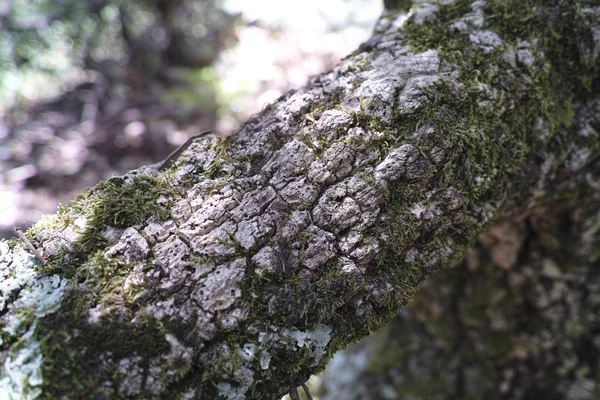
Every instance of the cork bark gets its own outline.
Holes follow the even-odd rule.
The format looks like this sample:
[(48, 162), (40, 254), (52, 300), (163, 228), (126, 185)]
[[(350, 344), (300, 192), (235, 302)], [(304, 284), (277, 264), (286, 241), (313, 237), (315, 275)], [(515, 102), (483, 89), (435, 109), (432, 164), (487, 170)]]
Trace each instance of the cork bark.
[(320, 370), (337, 351), (382, 327), (413, 297), (418, 286), (436, 270), (460, 262), (479, 234), (498, 218), (514, 208), (537, 204), (552, 204), (573, 196), (597, 196), (598, 180), (594, 173), (600, 152), (597, 93), (599, 88), (600, 10), (592, 1), (421, 1), (382, 16), (371, 39), (331, 71), (316, 77), (302, 89), (286, 94), (226, 140), (211, 136), (197, 139), (166, 172), (153, 164), (101, 183), (26, 232), (48, 262), (42, 265), (17, 241), (0, 243), (2, 337), (0, 391), (24, 398), (109, 399), (276, 399)]

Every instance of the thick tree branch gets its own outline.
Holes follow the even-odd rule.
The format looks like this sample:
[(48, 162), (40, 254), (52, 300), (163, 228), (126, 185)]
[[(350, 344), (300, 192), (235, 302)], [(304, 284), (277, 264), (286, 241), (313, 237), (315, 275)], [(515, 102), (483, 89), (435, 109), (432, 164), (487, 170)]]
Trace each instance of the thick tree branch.
[(332, 71), (317, 77), (305, 87), (284, 96), (227, 140), (204, 136), (187, 149), (173, 168), (161, 173), (156, 166), (145, 167), (99, 185), (27, 232), (31, 241), (42, 248), (48, 263), (40, 267), (18, 242), (1, 243), (3, 368), (0, 387), (25, 398), (118, 398), (255, 399), (276, 398), (321, 369), (336, 351), (377, 329), (392, 318), (433, 271), (460, 261), (479, 233), (505, 211), (525, 202), (552, 201), (566, 190), (583, 190), (598, 184), (586, 170), (600, 154), (597, 125), (567, 135), (575, 114), (598, 107), (589, 94), (599, 89), (600, 11), (591, 1), (458, 1), (418, 2), (407, 12), (384, 14), (373, 37)]

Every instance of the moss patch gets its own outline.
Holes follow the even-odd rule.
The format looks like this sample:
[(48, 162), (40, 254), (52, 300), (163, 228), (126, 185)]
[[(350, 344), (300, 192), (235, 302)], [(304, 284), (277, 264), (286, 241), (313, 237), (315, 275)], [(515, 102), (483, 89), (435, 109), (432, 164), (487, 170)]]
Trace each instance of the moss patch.
[(102, 233), (108, 228), (127, 228), (140, 223), (152, 216), (161, 221), (170, 218), (170, 208), (178, 196), (178, 190), (170, 184), (173, 178), (171, 171), (167, 171), (158, 178), (147, 175), (135, 175), (127, 181), (121, 177), (112, 178), (97, 185), (80, 196), (69, 205), (61, 205), (55, 215), (40, 222), (30, 229), (26, 234), (34, 241), (36, 233), (41, 230), (45, 230), (61, 232), (68, 226), (73, 226), (76, 220), (81, 218), (85, 219), (85, 225), (77, 240), (70, 244), (73, 251), (68, 251), (65, 245), (64, 251), (49, 257), (48, 264), (41, 267), (43, 273), (52, 274), (56, 273), (69, 279), (75, 276), (78, 267), (84, 263), (99, 250), (104, 250), (109, 245), (109, 241)]
[[(169, 346), (165, 339), (164, 331), (155, 320), (149, 318), (140, 322), (134, 326), (127, 320), (114, 315), (104, 317), (95, 325), (87, 324), (87, 303), (90, 299), (84, 294), (73, 294), (66, 298), (61, 310), (57, 314), (43, 320), (36, 333), (40, 340), (41, 348), (45, 358), (43, 392), (50, 396), (73, 398), (79, 398), (83, 392), (91, 398), (95, 395), (102, 395), (112, 399), (120, 398), (117, 391), (121, 382), (117, 373), (113, 376), (97, 376), (96, 371), (107, 370), (101, 364), (112, 361), (102, 357), (112, 357), (116, 360), (122, 358), (140, 356), (139, 366), (143, 371), (149, 367), (148, 363), (151, 358), (169, 352)], [(96, 385), (100, 379), (107, 379), (113, 383), (112, 388), (100, 388)], [(71, 349), (83, 349), (77, 351)]]

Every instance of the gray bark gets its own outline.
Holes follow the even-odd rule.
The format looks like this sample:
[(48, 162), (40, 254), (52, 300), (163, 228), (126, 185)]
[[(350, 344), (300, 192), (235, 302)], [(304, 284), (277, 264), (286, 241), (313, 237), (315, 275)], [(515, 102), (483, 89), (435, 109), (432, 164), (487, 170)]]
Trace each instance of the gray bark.
[(461, 260), (479, 233), (508, 210), (579, 194), (595, 196), (600, 141), (596, 117), (599, 106), (592, 94), (599, 89), (600, 11), (591, 0), (568, 4), (554, 0), (533, 6), (500, 1), (457, 1), (415, 3), (409, 12), (384, 13), (372, 38), (330, 72), (318, 76), (302, 89), (286, 94), (230, 138), (202, 137), (191, 145), (167, 172), (150, 165), (100, 184), (26, 233), (48, 261), (42, 266), (16, 241), (0, 243), (2, 336), (0, 389), (19, 398), (88, 398), (275, 399), (322, 369), (335, 352), (371, 333), (392, 319), (430, 273)]

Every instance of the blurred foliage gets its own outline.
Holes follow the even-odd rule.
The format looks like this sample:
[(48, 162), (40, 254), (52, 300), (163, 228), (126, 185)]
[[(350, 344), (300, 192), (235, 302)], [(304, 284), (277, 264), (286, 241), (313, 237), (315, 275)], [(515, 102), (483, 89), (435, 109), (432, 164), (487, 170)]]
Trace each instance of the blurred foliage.
[(168, 85), (185, 83), (191, 78), (197, 83), (202, 77), (200, 72), (170, 71), (170, 67), (198, 70), (210, 65), (222, 48), (233, 40), (232, 30), (235, 20), (220, 9), (220, 0), (12, 0), (0, 5), (0, 103), (4, 108), (32, 101), (51, 98), (90, 78), (90, 71), (99, 72), (103, 79), (107, 79), (115, 95), (138, 97), (152, 87), (153, 81)]

